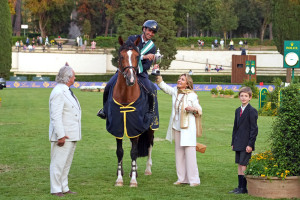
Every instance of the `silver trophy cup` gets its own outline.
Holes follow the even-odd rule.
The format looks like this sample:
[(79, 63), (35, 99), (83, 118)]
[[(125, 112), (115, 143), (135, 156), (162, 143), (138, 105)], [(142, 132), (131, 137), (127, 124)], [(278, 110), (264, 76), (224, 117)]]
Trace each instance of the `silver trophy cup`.
[[(163, 55), (160, 54), (160, 51), (158, 47), (156, 54), (155, 53), (154, 63), (153, 61), (154, 65), (157, 64), (159, 65), (161, 63)], [(157, 68), (154, 66), (152, 70), (152, 71), (151, 75), (160, 76), (160, 72), (159, 68)]]

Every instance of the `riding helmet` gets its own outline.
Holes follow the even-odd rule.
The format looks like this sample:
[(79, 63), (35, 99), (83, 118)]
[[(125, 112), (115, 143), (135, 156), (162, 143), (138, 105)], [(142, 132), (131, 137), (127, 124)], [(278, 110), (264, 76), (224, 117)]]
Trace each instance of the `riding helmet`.
[(146, 20), (148, 21), (144, 22), (142, 29), (142, 31), (144, 27), (148, 28), (156, 33), (158, 30), (158, 23), (154, 20)]

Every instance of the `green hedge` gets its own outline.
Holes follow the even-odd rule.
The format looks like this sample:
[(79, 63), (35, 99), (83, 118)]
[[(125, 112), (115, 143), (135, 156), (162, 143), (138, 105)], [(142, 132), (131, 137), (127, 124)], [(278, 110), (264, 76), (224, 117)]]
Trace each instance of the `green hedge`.
[[(231, 76), (229, 75), (192, 75), (193, 81), (194, 83), (199, 84), (231, 84)], [(89, 82), (105, 82), (109, 81), (113, 74), (108, 74), (106, 75), (76, 75), (76, 81)], [(274, 84), (273, 81), (276, 78), (278, 78), (285, 82), (286, 78), (285, 76), (257, 76), (257, 84), (261, 83), (262, 81), (265, 85)], [(163, 75), (163, 78), (165, 82), (170, 83), (176, 83), (178, 79), (179, 75)], [(26, 76), (28, 81), (30, 81), (37, 75), (33, 74), (31, 75), (17, 75), (20, 76)], [(45, 77), (50, 77), (50, 81), (55, 81), (55, 75), (45, 75)], [(150, 75), (149, 77), (151, 81), (155, 82), (155, 77)]]
[(97, 46), (104, 48), (114, 48), (115, 46), (118, 42), (118, 41), (117, 37), (106, 37), (100, 36), (98, 37), (97, 37), (93, 39), (91, 39), (91, 41), (93, 40), (95, 41)]

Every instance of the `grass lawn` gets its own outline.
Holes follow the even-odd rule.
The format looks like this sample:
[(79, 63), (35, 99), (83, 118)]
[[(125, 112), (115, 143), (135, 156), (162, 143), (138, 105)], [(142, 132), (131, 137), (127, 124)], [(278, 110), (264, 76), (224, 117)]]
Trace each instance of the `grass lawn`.
[[(174, 186), (173, 182), (177, 180), (175, 166), (174, 145), (165, 140), (164, 141), (171, 111), (171, 97), (159, 91), (160, 129), (155, 132), (155, 142), (153, 150), (153, 165), (152, 169), (153, 175), (147, 177), (143, 174), (146, 163), (146, 158), (138, 158), (139, 167), (138, 188), (129, 188), (130, 154), (130, 141), (126, 138), (124, 142), (124, 187), (114, 187), (117, 167), (116, 146), (115, 138), (106, 131), (105, 122), (95, 115), (102, 104), (102, 93), (82, 92), (78, 89), (73, 89), (80, 102), (82, 109), (82, 131), (83, 139), (77, 145), (69, 177), (69, 185), (72, 190), (79, 193), (75, 195), (68, 195), (60, 199), (134, 199), (138, 200), (147, 199), (227, 199), (262, 199), (244, 195), (227, 194), (228, 192), (237, 186), (237, 167), (234, 163), (234, 153), (230, 147), (235, 108), (241, 105), (238, 99), (211, 98), (209, 92), (198, 92), (200, 103), (203, 109), (203, 121), (204, 137), (198, 139), (198, 141), (207, 145), (207, 150), (205, 154), (197, 153), (197, 158), (201, 182), (199, 187), (191, 187), (187, 185)], [(2, 107), (0, 107), (0, 199), (58, 199), (50, 194), (49, 172), (50, 156), (50, 143), (48, 139), (49, 113), (48, 102), (51, 89), (10, 89), (0, 90), (0, 96), (2, 100)], [(268, 137), (274, 117), (259, 117), (258, 122), (259, 132), (256, 144), (256, 152), (267, 150), (269, 146)], [(250, 101), (252, 105), (257, 108), (258, 99)]]

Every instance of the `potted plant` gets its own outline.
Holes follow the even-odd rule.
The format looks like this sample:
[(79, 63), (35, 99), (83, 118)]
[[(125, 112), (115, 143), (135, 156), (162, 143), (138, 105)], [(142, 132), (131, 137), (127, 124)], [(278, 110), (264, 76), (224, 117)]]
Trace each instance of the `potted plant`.
[(227, 98), (233, 98), (234, 97), (234, 93), (232, 89), (226, 89), (224, 92), (224, 97)]
[(282, 89), (280, 104), (278, 111), (278, 115), (273, 124), (272, 131), (270, 136), (271, 146), (271, 151), (253, 155), (245, 172), (248, 184), (248, 193), (254, 196), (270, 198), (300, 198), (300, 190), (299, 192), (300, 184), (300, 144), (299, 146), (300, 136), (299, 132), (300, 128), (299, 118), (300, 119), (300, 84), (294, 84)]
[(219, 92), (216, 88), (212, 88), (211, 91), (212, 97), (218, 97)]
[(225, 91), (223, 90), (219, 90), (220, 97), (224, 97), (224, 95)]

